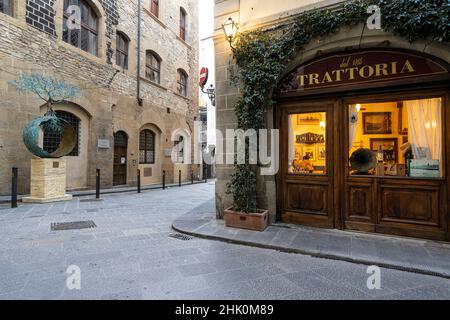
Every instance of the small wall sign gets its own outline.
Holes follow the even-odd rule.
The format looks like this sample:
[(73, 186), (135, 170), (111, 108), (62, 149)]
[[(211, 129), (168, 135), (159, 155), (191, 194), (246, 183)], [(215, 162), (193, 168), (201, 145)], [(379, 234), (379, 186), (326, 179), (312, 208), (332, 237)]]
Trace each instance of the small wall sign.
[(110, 141), (106, 139), (98, 139), (98, 148), (101, 149), (110, 149)]

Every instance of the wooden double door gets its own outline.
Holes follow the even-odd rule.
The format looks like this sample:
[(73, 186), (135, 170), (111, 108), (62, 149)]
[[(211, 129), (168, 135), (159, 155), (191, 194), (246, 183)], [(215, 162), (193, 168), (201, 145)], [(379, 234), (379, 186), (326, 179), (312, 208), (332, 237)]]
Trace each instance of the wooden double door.
[[(429, 96), (442, 97), (442, 177), (434, 179), (391, 176), (353, 175), (349, 172), (349, 105), (356, 102), (375, 101), (386, 99), (375, 95), (341, 99), (289, 100), (279, 103), (275, 115), (275, 121), (280, 131), (280, 170), (277, 176), (277, 201), (278, 219), (284, 222), (316, 227), (343, 229), (450, 241), (448, 205), (449, 194), (448, 183), (448, 174), (449, 160), (447, 156), (447, 143), (450, 138), (446, 123), (450, 123), (448, 108), (449, 95), (446, 91), (438, 93), (430, 93)], [(323, 131), (319, 136), (308, 129), (308, 121), (316, 124), (320, 121)], [(308, 166), (309, 160), (316, 160), (321, 157), (325, 164), (320, 166), (319, 170), (314, 166)], [(407, 96), (412, 99), (426, 97), (426, 93)], [(405, 98), (404, 94), (390, 96), (390, 99)], [(293, 133), (297, 122), (298, 128), (307, 128), (302, 131)], [(307, 143), (316, 143), (315, 152)], [(303, 146), (298, 150), (292, 150), (296, 146)], [(291, 161), (295, 157), (298, 161)]]
[(114, 134), (114, 157), (113, 180), (113, 186), (126, 185), (127, 183), (127, 157), (128, 137), (126, 133), (122, 131), (119, 131)]

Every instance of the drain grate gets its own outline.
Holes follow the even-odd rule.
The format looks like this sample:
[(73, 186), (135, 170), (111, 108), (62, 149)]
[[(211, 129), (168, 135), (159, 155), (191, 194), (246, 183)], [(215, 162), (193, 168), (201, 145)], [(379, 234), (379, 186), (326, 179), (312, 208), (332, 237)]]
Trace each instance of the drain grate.
[(170, 237), (180, 240), (187, 241), (192, 239), (192, 237), (189, 237), (189, 236), (178, 233), (171, 233), (170, 235), (169, 233), (169, 237)]
[(79, 202), (83, 203), (94, 202), (103, 202), (103, 199), (80, 199)]
[(88, 221), (69, 222), (59, 223), (51, 223), (51, 231), (76, 230), (81, 229), (97, 228), (95, 227), (97, 227), (94, 221), (90, 220)]

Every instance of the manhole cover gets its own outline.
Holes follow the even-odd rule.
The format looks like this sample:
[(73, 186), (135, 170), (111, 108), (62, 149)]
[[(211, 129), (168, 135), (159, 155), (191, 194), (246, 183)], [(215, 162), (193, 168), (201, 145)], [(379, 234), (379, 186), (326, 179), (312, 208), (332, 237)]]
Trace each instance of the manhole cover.
[(189, 237), (189, 236), (178, 233), (171, 233), (170, 235), (169, 233), (169, 237), (170, 237), (180, 240), (187, 241), (192, 239), (192, 237)]
[(86, 229), (93, 228), (97, 227), (94, 221), (90, 220), (88, 221), (69, 222), (59, 223), (51, 223), (51, 231), (74, 230), (81, 229)]

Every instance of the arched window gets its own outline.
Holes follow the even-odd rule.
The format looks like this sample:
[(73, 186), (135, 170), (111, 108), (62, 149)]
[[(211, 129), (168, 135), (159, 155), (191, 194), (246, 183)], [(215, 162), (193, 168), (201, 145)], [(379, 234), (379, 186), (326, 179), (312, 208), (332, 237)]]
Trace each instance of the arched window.
[[(86, 0), (78, 0), (76, 1), (64, 0), (63, 32), (63, 41), (94, 55), (98, 55), (98, 29), (99, 20), (97, 15), (93, 9)], [(81, 26), (77, 26), (72, 16), (74, 13), (67, 10), (72, 5), (79, 5), (81, 16)]]
[(0, 0), (0, 12), (1, 12), (8, 15), (13, 16), (13, 0)]
[(122, 33), (121, 32), (117, 32), (116, 39), (116, 64), (124, 69), (128, 69), (128, 55), (129, 41), (127, 37)]
[(158, 17), (159, 15), (159, 0), (150, 0), (151, 2), (150, 12), (155, 16)]
[(160, 82), (161, 64), (161, 60), (159, 56), (155, 53), (152, 51), (147, 51), (146, 56), (146, 71), (145, 75), (147, 79), (159, 84)]
[(186, 40), (186, 18), (187, 14), (185, 10), (181, 7), (180, 8), (180, 37), (181, 39)]
[(181, 69), (178, 69), (177, 72), (177, 93), (183, 96), (187, 96), (187, 75), (185, 71)]
[[(80, 119), (72, 113), (64, 111), (55, 111), (58, 117), (63, 119), (69, 123), (74, 129), (77, 134), (77, 141), (75, 146), (71, 153), (68, 154), (68, 156), (79, 156), (79, 137)], [(61, 141), (61, 135), (53, 132), (44, 131), (43, 145), (43, 149), (49, 153), (52, 153), (57, 150)]]
[(155, 136), (154, 132), (148, 129), (145, 129), (140, 132), (139, 147), (140, 152), (140, 156), (139, 160), (140, 164), (154, 164), (155, 162)]

